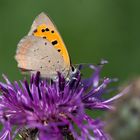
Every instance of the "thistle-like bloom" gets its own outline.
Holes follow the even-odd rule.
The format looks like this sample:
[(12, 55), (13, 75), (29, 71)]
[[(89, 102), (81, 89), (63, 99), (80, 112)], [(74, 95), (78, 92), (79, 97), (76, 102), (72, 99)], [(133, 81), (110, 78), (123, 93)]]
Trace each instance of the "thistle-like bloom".
[(129, 81), (129, 85), (126, 85), (125, 83), (125, 88), (123, 83), (123, 87), (126, 90), (122, 90), (128, 93), (127, 94), (121, 98), (116, 101), (114, 105), (115, 107), (115, 111), (109, 111), (105, 120), (108, 124), (106, 127), (106, 132), (108, 132), (113, 139), (114, 140), (139, 140), (140, 138), (140, 100), (140, 79), (138, 78), (132, 81)]
[(45, 79), (40, 78), (39, 72), (35, 75), (31, 76), (30, 83), (25, 80), (20, 82), (19, 85), (16, 81), (12, 84), (5, 76), (6, 83), (0, 83), (1, 96), (0, 97), (0, 121), (3, 126), (0, 136), (0, 140), (10, 140), (14, 139), (19, 133), (23, 138), (27, 131), (24, 133), (25, 129), (31, 132), (35, 135), (36, 139), (43, 140), (109, 140), (108, 136), (104, 132), (102, 128), (104, 124), (103, 122), (96, 118), (94, 119), (86, 114), (86, 110), (90, 110), (94, 112), (93, 113), (99, 110), (113, 109), (112, 101), (120, 97), (120, 94), (110, 99), (105, 100), (102, 96), (103, 94), (107, 93), (107, 85), (112, 81), (108, 78), (104, 78), (102, 81), (99, 77), (103, 64), (96, 66), (89, 66), (93, 71), (93, 75), (88, 79), (82, 79), (79, 71), (69, 81), (64, 79), (64, 77), (60, 74), (58, 74), (58, 81), (49, 82)]

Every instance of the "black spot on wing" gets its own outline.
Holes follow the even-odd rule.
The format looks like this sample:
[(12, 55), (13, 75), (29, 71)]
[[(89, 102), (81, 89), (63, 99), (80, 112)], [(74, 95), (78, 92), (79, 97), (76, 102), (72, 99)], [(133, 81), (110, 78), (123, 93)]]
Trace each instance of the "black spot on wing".
[(49, 28), (46, 28), (45, 31), (49, 31)]
[(56, 51), (61, 52), (61, 50), (59, 49)]
[(56, 45), (58, 43), (57, 40), (53, 40), (55, 41), (52, 41), (52, 45)]
[(44, 59), (48, 57), (49, 56), (44, 56), (46, 57), (43, 57), (40, 59)]
[(37, 31), (37, 29), (36, 29), (32, 32), (36, 33)]
[(54, 33), (54, 30), (52, 30), (51, 33)]
[(40, 30), (43, 32), (45, 32), (45, 29)]
[(39, 50), (39, 48), (35, 49), (33, 51), (35, 52)]
[(46, 36), (44, 36), (43, 39), (46, 39)]

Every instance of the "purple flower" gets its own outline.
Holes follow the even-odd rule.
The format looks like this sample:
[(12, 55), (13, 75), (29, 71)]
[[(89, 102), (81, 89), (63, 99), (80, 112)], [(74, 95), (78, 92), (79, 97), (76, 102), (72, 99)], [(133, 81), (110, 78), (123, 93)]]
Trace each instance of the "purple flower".
[(25, 129), (28, 130), (36, 130), (35, 133), (39, 140), (108, 140), (109, 138), (103, 130), (104, 123), (98, 119), (94, 119), (86, 114), (85, 110), (89, 110), (93, 111), (100, 110), (113, 109), (112, 102), (113, 101), (122, 95), (118, 95), (110, 99), (106, 100), (101, 96), (107, 92), (107, 86), (112, 80), (108, 78), (100, 79), (100, 72), (103, 66), (103, 62), (101, 65), (95, 66), (91, 65), (90, 67), (93, 71), (93, 75), (88, 79), (82, 79), (79, 71), (69, 81), (65, 79), (61, 74), (58, 74), (58, 81), (49, 81), (45, 79), (41, 79), (38, 71), (36, 75), (32, 75), (29, 83), (27, 80), (21, 81), (19, 85), (16, 81), (12, 84), (5, 76), (6, 83), (0, 83), (0, 90), (2, 95), (0, 97), (0, 121), (3, 126), (0, 136), (0, 140), (10, 140), (15, 139), (16, 136)]

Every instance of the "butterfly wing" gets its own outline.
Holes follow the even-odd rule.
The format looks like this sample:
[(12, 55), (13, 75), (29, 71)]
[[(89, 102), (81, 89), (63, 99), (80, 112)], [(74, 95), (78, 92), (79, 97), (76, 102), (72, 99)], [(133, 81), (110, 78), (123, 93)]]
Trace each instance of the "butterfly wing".
[(31, 35), (32, 36), (27, 36), (25, 37), (19, 42), (17, 50), (16, 55), (15, 57), (18, 63), (18, 67), (24, 70), (26, 70), (30, 72), (30, 73), (34, 73), (38, 71), (40, 71), (42, 77), (50, 78), (55, 79), (56, 75), (57, 77), (57, 72), (58, 72), (62, 73), (65, 77), (68, 75), (69, 71), (69, 66), (68, 68), (66, 64), (65, 66), (64, 60), (62, 56), (53, 46), (48, 40), (38, 37), (33, 36)]
[(48, 14), (42, 13), (34, 20), (34, 21), (31, 27), (31, 29), (28, 34), (28, 35), (32, 35), (44, 38), (48, 40), (53, 46), (62, 56), (64, 60), (64, 63), (68, 66), (66, 67), (70, 67), (70, 60), (67, 50), (63, 41), (57, 29), (53, 23), (47, 15)]

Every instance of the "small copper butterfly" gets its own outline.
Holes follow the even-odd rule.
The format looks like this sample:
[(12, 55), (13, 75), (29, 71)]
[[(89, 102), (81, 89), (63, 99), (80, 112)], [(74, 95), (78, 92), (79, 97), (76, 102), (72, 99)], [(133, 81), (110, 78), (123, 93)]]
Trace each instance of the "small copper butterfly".
[(59, 72), (63, 74), (66, 78), (69, 75), (72, 70), (71, 64), (70, 62), (70, 58), (65, 45), (57, 29), (49, 17), (45, 13), (41, 13), (34, 21), (29, 32), (27, 36), (26, 36), (18, 43), (18, 47), (16, 53), (15, 59), (16, 59), (18, 63), (18, 67), (23, 71), (25, 71), (31, 73), (35, 73), (40, 70), (41, 77), (51, 78), (54, 79), (57, 77), (57, 73)]

